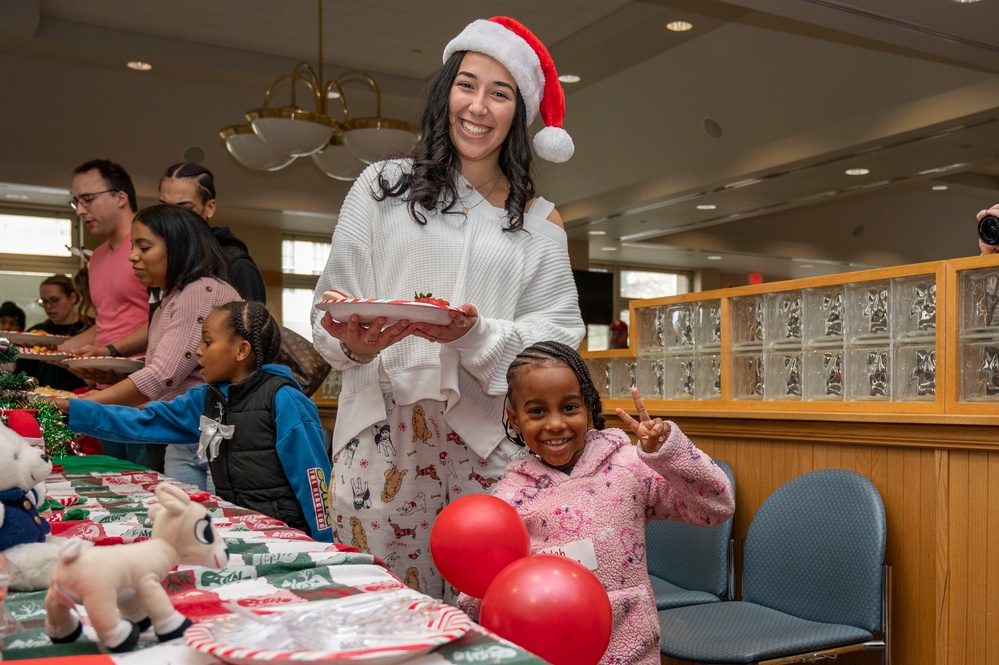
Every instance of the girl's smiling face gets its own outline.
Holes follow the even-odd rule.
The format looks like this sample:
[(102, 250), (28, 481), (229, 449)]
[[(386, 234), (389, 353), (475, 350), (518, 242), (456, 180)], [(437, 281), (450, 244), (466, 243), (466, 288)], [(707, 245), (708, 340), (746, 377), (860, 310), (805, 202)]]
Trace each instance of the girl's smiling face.
[(513, 430), (522, 436), (528, 448), (550, 466), (557, 468), (563, 468), (576, 462), (583, 451), (586, 434), (589, 428), (589, 415), (583, 397), (579, 380), (571, 368), (561, 363), (530, 365), (520, 368), (515, 376), (511, 398), (507, 406), (507, 416)]

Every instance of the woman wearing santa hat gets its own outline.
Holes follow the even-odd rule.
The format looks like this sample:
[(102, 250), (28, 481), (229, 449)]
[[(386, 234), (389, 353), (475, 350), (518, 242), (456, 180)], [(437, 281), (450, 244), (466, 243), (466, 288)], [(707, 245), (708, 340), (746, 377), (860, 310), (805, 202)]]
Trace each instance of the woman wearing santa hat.
[(450, 596), (429, 554), (429, 535), (437, 512), (464, 494), (489, 491), (511, 458), (524, 453), (505, 439), (502, 423), (506, 368), (519, 352), (536, 341), (557, 340), (575, 347), (584, 335), (561, 219), (553, 205), (534, 192), (529, 124), (540, 114), (545, 126), (534, 138), (534, 148), (540, 158), (562, 163), (572, 155), (573, 143), (562, 127), (564, 97), (552, 59), (542, 43), (520, 23), (503, 16), (471, 23), (445, 47), (442, 68), (431, 84), (422, 114), (420, 142), (413, 157), (372, 164), (356, 181), (341, 209), (328, 262), (314, 295), (317, 303), (329, 289), (358, 298), (409, 299), (427, 291), (456, 305), (446, 326), (407, 320), (389, 323), (386, 316), (363, 326), (355, 314), (343, 322), (314, 311), (313, 322), (315, 347), (344, 375), (333, 438), (334, 472), (331, 493), (338, 539), (382, 557), (407, 584), (436, 597)]

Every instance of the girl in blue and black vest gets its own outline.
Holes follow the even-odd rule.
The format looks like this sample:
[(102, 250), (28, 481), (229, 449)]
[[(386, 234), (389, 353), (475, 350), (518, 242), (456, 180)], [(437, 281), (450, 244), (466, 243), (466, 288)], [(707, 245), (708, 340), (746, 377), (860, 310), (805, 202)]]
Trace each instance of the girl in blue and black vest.
[(217, 495), (234, 504), (274, 517), (320, 541), (332, 542), (328, 489), (332, 471), (316, 406), (302, 391), (285, 365), (269, 364), (276, 357), (281, 341), (281, 329), (262, 303), (238, 301), (215, 308), (203, 322), (201, 343), (196, 351), (204, 382), (172, 400), (150, 402), (141, 409), (79, 400), (55, 399), (62, 411), (69, 414), (69, 429), (101, 438), (129, 443), (200, 444), (202, 453), (206, 450)]

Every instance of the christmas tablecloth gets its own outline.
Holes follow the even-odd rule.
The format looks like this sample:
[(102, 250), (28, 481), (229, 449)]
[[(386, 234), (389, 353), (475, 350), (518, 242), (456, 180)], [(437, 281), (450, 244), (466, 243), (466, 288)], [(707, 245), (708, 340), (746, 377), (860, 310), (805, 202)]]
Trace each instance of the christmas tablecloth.
[[(180, 485), (209, 508), (214, 524), (229, 548), (230, 562), (220, 571), (188, 566), (178, 567), (163, 580), (176, 608), (194, 622), (230, 612), (225, 607), (232, 602), (249, 609), (301, 603), (364, 593), (406, 588), (373, 556), (343, 545), (320, 543), (272, 518), (236, 506), (189, 485)], [(123, 470), (112, 472), (69, 473), (62, 470), (48, 480), (49, 498), (61, 504), (50, 520), (54, 536), (78, 537), (103, 545), (132, 542), (150, 537), (151, 527), (147, 522), (147, 507), (154, 502), (153, 489), (158, 482), (178, 482), (147, 470)], [(71, 657), (98, 653), (95, 635), (84, 617), (84, 635), (74, 643), (54, 645), (44, 631), (44, 592), (10, 593), (5, 605), (24, 629), (3, 639), (2, 657), (6, 660)], [(429, 654), (406, 661), (412, 665), (481, 664), (489, 663), (541, 665), (545, 662), (513, 645), (476, 629)], [(161, 645), (148, 629), (135, 653), (105, 657), (111, 665), (167, 665), (219, 663), (214, 657), (199, 653), (178, 641)]]

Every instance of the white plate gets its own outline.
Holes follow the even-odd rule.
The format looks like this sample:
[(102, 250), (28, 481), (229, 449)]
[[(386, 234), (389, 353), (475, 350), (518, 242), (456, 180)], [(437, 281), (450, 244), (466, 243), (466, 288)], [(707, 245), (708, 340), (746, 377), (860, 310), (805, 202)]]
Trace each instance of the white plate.
[(71, 358), (66, 360), (65, 364), (70, 367), (76, 369), (88, 369), (109, 370), (123, 374), (129, 374), (144, 367), (144, 361), (136, 359), (105, 356), (94, 356), (90, 357)]
[(36, 345), (47, 346), (56, 346), (69, 338), (68, 336), (60, 335), (42, 334), (30, 332), (0, 331), (0, 337), (5, 337), (10, 340), (13, 344), (20, 345), (25, 345), (32, 347)]
[(403, 300), (363, 299), (346, 299), (344, 300), (324, 300), (316, 303), (315, 308), (329, 312), (336, 321), (346, 322), (354, 313), (360, 317), (360, 323), (366, 325), (374, 322), (377, 318), (384, 317), (388, 325), (404, 319), (414, 323), (427, 323), (439, 325), (448, 325), (451, 321), (449, 312), (454, 308), (438, 306), (434, 304)]
[[(236, 665), (258, 665), (263, 662), (280, 663), (315, 661), (369, 665), (388, 665), (405, 661), (426, 653), (465, 634), (474, 624), (461, 610), (406, 590), (393, 592), (364, 593), (349, 597), (294, 606), (268, 615), (246, 616), (247, 612), (216, 617), (197, 623), (185, 632), (184, 641), (189, 647)], [(315, 647), (337, 642), (331, 631), (340, 630), (345, 639), (352, 639), (362, 632), (377, 645), (315, 650)], [(312, 649), (274, 648), (283, 644), (294, 644), (307, 641)], [(286, 628), (295, 625), (304, 626), (304, 632), (295, 638)], [(290, 620), (293, 613), (300, 617), (297, 622)]]

